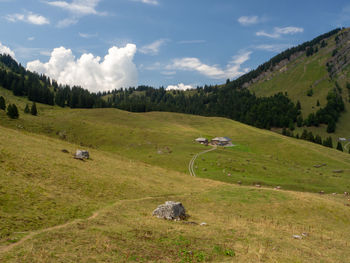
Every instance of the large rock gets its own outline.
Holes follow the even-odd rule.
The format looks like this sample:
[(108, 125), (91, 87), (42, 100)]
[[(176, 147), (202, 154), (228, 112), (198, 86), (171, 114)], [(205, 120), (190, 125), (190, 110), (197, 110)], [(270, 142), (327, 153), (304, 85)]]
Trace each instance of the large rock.
[(77, 150), (74, 157), (77, 159), (89, 159), (89, 152), (85, 150)]
[(153, 216), (158, 216), (156, 217), (161, 218), (169, 220), (183, 220), (187, 218), (188, 216), (186, 215), (184, 206), (180, 202), (168, 201), (164, 203), (166, 204), (159, 205), (153, 212)]

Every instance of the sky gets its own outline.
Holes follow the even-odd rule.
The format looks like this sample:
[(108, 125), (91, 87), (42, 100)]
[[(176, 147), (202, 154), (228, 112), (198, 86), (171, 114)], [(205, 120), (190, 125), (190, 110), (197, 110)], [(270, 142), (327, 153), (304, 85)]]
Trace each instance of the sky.
[(161, 86), (170, 89), (187, 89), (207, 84), (212, 85), (224, 83), (228, 78), (232, 80), (255, 68), (283, 50), (302, 43), (338, 27), (350, 27), (350, 1), (307, 0), (267, 0), (263, 1), (259, 0), (146, 0), (0, 0), (0, 53), (8, 53), (29, 70), (48, 75), (62, 84), (79, 85), (93, 92), (104, 91), (140, 85)]

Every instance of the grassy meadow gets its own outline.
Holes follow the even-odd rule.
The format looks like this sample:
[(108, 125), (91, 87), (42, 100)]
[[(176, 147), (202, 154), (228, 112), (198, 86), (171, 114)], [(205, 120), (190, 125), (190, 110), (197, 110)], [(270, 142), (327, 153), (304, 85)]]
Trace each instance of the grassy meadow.
[[(211, 118), (173, 113), (156, 112), (142, 113), (131, 113), (114, 109), (73, 110), (39, 105), (39, 116), (21, 114), (20, 119), (15, 121), (8, 118), (1, 112), (3, 118), (1, 123), (5, 126), (26, 132), (37, 133), (76, 144), (81, 148), (86, 147), (107, 152), (152, 165), (179, 172), (188, 173), (188, 164), (193, 155), (208, 148), (194, 142), (195, 138), (203, 136), (209, 138), (220, 136), (229, 136), (237, 147), (229, 148), (220, 148), (197, 159), (196, 172), (199, 176), (232, 183), (239, 181), (247, 185), (258, 183), (271, 186), (281, 186), (287, 189), (302, 191), (350, 192), (350, 155), (305, 141), (289, 138), (265, 130), (254, 128), (225, 118)], [(8, 94), (9, 100), (16, 100), (21, 109), (26, 105)], [(343, 173), (334, 174), (333, 170), (343, 170)], [(319, 168), (313, 166), (326, 163), (326, 166)], [(232, 176), (228, 177), (229, 172)]]
[[(346, 262), (350, 257), (349, 200), (342, 193), (350, 190), (350, 155), (314, 144), (286, 137), (221, 118), (212, 118), (170, 113), (130, 113), (114, 109), (70, 110), (38, 104), (39, 116), (25, 115), (23, 110), (27, 101), (23, 98), (14, 97), (7, 91), (0, 88), (0, 93), (8, 102), (16, 103), (20, 110), (20, 118), (12, 121), (0, 110), (0, 262), (7, 262)], [(199, 136), (209, 137), (229, 136), (236, 146), (231, 148), (221, 148), (200, 156), (195, 163), (196, 177), (188, 176), (188, 164), (193, 155), (208, 148), (192, 141)], [(187, 222), (166, 221), (152, 217), (152, 211), (167, 200), (182, 201), (190, 217)], [(72, 158), (72, 153), (81, 148), (89, 150), (92, 159), (83, 162)], [(301, 240), (292, 237), (307, 233)], [(313, 166), (323, 163), (327, 164), (319, 169)], [(283, 190), (273, 190), (279, 184)], [(261, 188), (254, 187), (256, 183), (262, 184)], [(207, 226), (199, 226), (203, 222), (207, 222)], [(237, 181), (242, 181), (242, 186), (237, 185)], [(326, 191), (321, 196), (317, 191)], [(343, 173), (333, 173), (340, 169)]]

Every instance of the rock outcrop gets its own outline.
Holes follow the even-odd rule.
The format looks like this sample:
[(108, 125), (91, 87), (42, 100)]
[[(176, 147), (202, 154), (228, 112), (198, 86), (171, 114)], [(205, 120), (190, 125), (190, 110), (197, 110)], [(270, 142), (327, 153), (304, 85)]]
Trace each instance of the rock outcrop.
[(77, 150), (75, 154), (74, 158), (79, 159), (89, 159), (89, 152), (85, 150)]
[(169, 220), (183, 220), (187, 218), (188, 216), (186, 214), (184, 206), (180, 202), (168, 201), (164, 203), (166, 204), (159, 205), (153, 212), (153, 216), (158, 216), (156, 217), (161, 218)]

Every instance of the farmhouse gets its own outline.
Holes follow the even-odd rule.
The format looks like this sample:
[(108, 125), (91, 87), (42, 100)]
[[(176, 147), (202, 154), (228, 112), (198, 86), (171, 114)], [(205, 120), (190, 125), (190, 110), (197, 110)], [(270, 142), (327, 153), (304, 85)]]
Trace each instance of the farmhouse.
[(201, 144), (208, 145), (208, 140), (205, 138), (198, 138), (196, 139), (195, 140), (195, 141)]
[(211, 144), (215, 145), (224, 146), (230, 145), (232, 140), (230, 138), (226, 137), (215, 137), (217, 138), (213, 138), (211, 141)]

